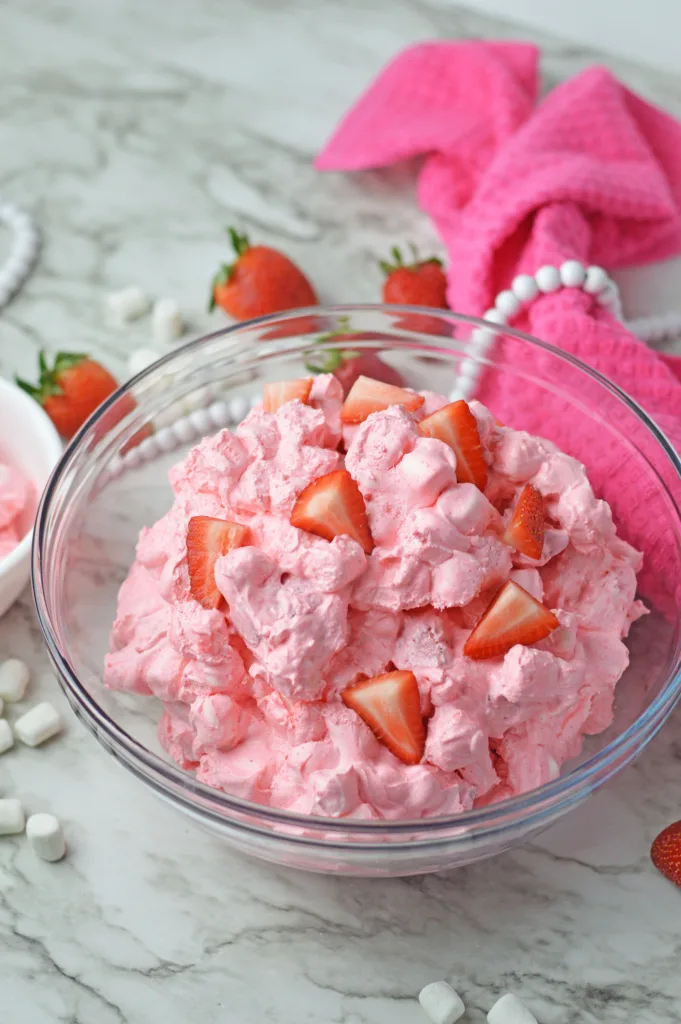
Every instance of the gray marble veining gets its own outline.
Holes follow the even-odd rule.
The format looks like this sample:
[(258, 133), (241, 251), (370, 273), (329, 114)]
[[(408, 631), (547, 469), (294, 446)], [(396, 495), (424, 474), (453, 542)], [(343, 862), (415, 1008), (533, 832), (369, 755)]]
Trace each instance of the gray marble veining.
[[(422, 985), (441, 976), (453, 980), (469, 1007), (468, 1020), (480, 1023), (496, 995), (511, 987), (525, 998), (543, 1024), (673, 1024), (681, 1014), (681, 898), (648, 864), (648, 847), (657, 829), (680, 813), (681, 742), (677, 715), (640, 760), (594, 799), (532, 845), (496, 860), (446, 875), (381, 882), (300, 875), (242, 859), (184, 823), (113, 762), (70, 713), (53, 680), (27, 595), (0, 623), (0, 654), (25, 657), (35, 674), (34, 692), (61, 705), (68, 726), (62, 738), (43, 751), (15, 750), (0, 761), (0, 793), (20, 793), (30, 811), (51, 807), (65, 822), (71, 855), (57, 866), (37, 862), (20, 839), (0, 842), (0, 1022), (6, 1024), (185, 1024), (203, 1019), (244, 1024), (416, 1024), (423, 1018), (414, 998)], [(361, 0), (201, 0), (197, 3), (119, 0), (25, 0), (0, 6), (0, 193), (32, 209), (45, 230), (46, 246), (38, 270), (19, 299), (0, 315), (0, 372), (30, 374), (39, 347), (95, 350), (120, 374), (130, 349), (148, 340), (148, 322), (120, 334), (103, 325), (103, 293), (131, 282), (180, 299), (196, 334), (219, 323), (205, 312), (206, 284), (225, 252), (221, 225), (235, 221), (264, 241), (281, 245), (312, 274), (323, 299), (373, 301), (381, 288), (376, 262), (396, 240), (412, 239), (427, 249), (438, 243), (414, 202), (411, 169), (344, 177), (317, 175), (310, 161), (346, 107), (387, 59), (408, 42), (437, 36), (526, 38), (526, 31), (452, 7), (446, 0), (396, 0), (368, 5)], [(634, 89), (681, 115), (681, 81), (625, 62), (610, 62)], [(599, 58), (597, 54), (542, 38), (547, 87)], [(630, 274), (632, 312), (645, 312), (645, 293)]]

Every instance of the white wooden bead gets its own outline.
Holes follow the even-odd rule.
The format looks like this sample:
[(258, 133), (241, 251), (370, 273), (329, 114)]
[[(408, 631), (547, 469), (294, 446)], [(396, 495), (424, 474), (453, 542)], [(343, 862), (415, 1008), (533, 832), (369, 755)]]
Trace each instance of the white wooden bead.
[(7, 835), (18, 834), (24, 831), (25, 824), (25, 817), (23, 808), (21, 802), (15, 798), (5, 798), (0, 800), (0, 835)]
[(128, 374), (132, 377), (140, 373), (161, 358), (161, 352), (155, 349), (148, 347), (140, 347), (131, 352), (127, 361)]
[(155, 342), (170, 344), (181, 336), (184, 332), (184, 323), (178, 303), (173, 298), (160, 298), (154, 305), (152, 316), (152, 329)]
[(124, 464), (126, 469), (134, 469), (141, 465), (143, 459), (138, 446), (137, 446), (127, 451), (123, 457)]
[(143, 439), (137, 447), (139, 451), (141, 461), (144, 462), (148, 461), (154, 458), (158, 455), (160, 449), (155, 434), (153, 434)]
[(568, 260), (563, 263), (560, 268), (560, 276), (561, 282), (564, 287), (581, 288), (585, 281), (586, 277), (586, 271), (583, 265), (577, 260)]
[(596, 298), (599, 303), (605, 306), (615, 306), (619, 301), (619, 292), (617, 287), (611, 279), (604, 289), (597, 294)]
[(138, 286), (133, 285), (109, 294), (106, 298), (106, 307), (112, 318), (120, 325), (139, 318), (149, 310), (150, 300), (144, 291)]
[(174, 450), (177, 444), (177, 439), (170, 427), (165, 427), (156, 431), (154, 436), (159, 450), (165, 453), (168, 453)]
[(501, 326), (506, 324), (506, 318), (502, 312), (494, 307), (486, 311), (483, 315), (483, 319), (491, 323), (496, 324)]
[(35, 747), (40, 745), (57, 734), (62, 729), (61, 721), (58, 711), (48, 702), (42, 702), (32, 708), (16, 721), (14, 727), (15, 734), (22, 742), (31, 747)]
[(182, 417), (174, 423), (171, 428), (177, 439), (181, 444), (189, 443), (196, 438), (196, 431), (188, 417)]
[(256, 408), (261, 402), (261, 398), (260, 394), (255, 394), (249, 398), (250, 409)]
[(212, 429), (212, 423), (208, 411), (205, 409), (198, 409), (191, 413), (188, 418), (190, 422), (195, 429), (198, 436), (202, 437), (209, 433)]
[(542, 293), (547, 294), (554, 292), (561, 287), (561, 280), (559, 270), (554, 266), (546, 265), (539, 268), (536, 273), (535, 278), (539, 289)]
[(521, 274), (514, 278), (511, 285), (511, 289), (516, 298), (521, 302), (529, 302), (536, 298), (539, 290), (535, 279), (531, 275), (525, 274)]
[(0, 698), (9, 703), (14, 703), (22, 700), (30, 678), (30, 673), (27, 665), (22, 660), (11, 658), (0, 665)]
[(111, 459), (107, 467), (110, 480), (113, 480), (120, 476), (124, 468), (124, 463), (122, 457), (116, 453)]
[(610, 279), (607, 273), (602, 267), (596, 266), (589, 266), (586, 272), (586, 276), (583, 288), (589, 294), (597, 294), (605, 288), (608, 284)]
[(229, 411), (230, 417), (233, 423), (239, 423), (246, 415), (249, 408), (249, 404), (247, 400), (244, 396), (234, 396), (229, 402)]
[(220, 429), (227, 425), (230, 419), (229, 406), (223, 401), (216, 401), (209, 407), (208, 412), (214, 427)]
[(488, 1024), (538, 1024), (536, 1018), (525, 1006), (518, 997), (511, 993), (507, 993), (497, 1001), (487, 1015)]
[(507, 319), (514, 317), (520, 311), (521, 303), (511, 290), (504, 290), (497, 295), (495, 302), (496, 309), (501, 312), (503, 316)]
[(26, 835), (29, 843), (37, 856), (46, 861), (55, 862), (63, 858), (66, 851), (66, 844), (63, 830), (59, 821), (54, 815), (46, 813), (37, 813), (29, 817), (26, 823)]
[(438, 981), (425, 986), (419, 994), (419, 1001), (423, 1010), (434, 1024), (453, 1024), (461, 1018), (465, 1011), (465, 1006), (461, 998), (455, 990), (444, 981)]
[(4, 718), (0, 720), (0, 754), (2, 754), (13, 747), (14, 743), (14, 738), (12, 730), (8, 721)]

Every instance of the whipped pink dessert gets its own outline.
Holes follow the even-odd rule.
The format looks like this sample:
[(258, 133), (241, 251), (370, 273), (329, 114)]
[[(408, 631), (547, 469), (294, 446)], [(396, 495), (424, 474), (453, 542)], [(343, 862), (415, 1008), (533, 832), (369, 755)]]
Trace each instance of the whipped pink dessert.
[(641, 555), (617, 536), (608, 505), (595, 497), (583, 466), (547, 441), (496, 423), (487, 408), (359, 379), (346, 400), (335, 377), (267, 387), (264, 402), (235, 429), (202, 440), (169, 474), (175, 501), (166, 515), (140, 534), (135, 561), (121, 590), (103, 679), (111, 688), (156, 696), (164, 704), (159, 736), (168, 755), (203, 782), (240, 797), (306, 814), (394, 819), (455, 813), (530, 790), (556, 777), (563, 762), (579, 753), (583, 736), (603, 731), (611, 723), (614, 688), (629, 662), (624, 637), (645, 608), (634, 598)]
[(32, 498), (32, 486), (20, 472), (17, 468), (5, 461), (0, 452), (0, 559), (4, 558), (14, 550), (26, 532), (24, 520)]

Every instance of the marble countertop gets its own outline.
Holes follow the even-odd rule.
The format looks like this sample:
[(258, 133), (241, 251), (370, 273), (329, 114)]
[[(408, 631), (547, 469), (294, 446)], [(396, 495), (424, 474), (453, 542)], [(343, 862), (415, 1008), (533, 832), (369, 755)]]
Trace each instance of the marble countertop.
[[(51, 807), (65, 822), (71, 854), (57, 866), (37, 862), (22, 841), (0, 840), (0, 1022), (6, 1024), (185, 1024), (203, 1019), (244, 1024), (418, 1024), (423, 1018), (414, 998), (425, 983), (444, 976), (462, 992), (472, 1022), (481, 1022), (496, 995), (510, 988), (522, 995), (543, 1024), (673, 1024), (681, 1013), (681, 897), (648, 865), (648, 846), (657, 829), (677, 816), (681, 752), (678, 714), (635, 765), (573, 815), (531, 845), (493, 861), (439, 876), (381, 881), (309, 876), (246, 861), (188, 825), (117, 766), (67, 709), (50, 672), (28, 594), (0, 623), (0, 656), (23, 656), (33, 668), (34, 691), (62, 705), (68, 725), (64, 737), (45, 751), (14, 751), (0, 762), (0, 793), (20, 792), (31, 811)], [(0, 314), (0, 373), (31, 373), (39, 346), (94, 351), (121, 373), (129, 350), (148, 340), (148, 323), (121, 334), (102, 326), (103, 293), (131, 282), (180, 299), (195, 334), (217, 323), (205, 313), (206, 283), (225, 253), (221, 225), (235, 221), (263, 241), (280, 245), (314, 275), (323, 299), (371, 301), (380, 293), (376, 262), (395, 240), (411, 239), (429, 248), (436, 239), (415, 205), (409, 169), (347, 177), (315, 174), (310, 160), (346, 107), (383, 63), (407, 42), (434, 37), (526, 37), (527, 32), (465, 12), (442, 0), (326, 0), (200, 0), (196, 3), (120, 0), (23, 0), (0, 11), (0, 194), (33, 210), (47, 239), (39, 269), (17, 301)], [(623, 62), (610, 62), (632, 87), (681, 116), (681, 81)], [(652, 272), (623, 274), (630, 313), (645, 313), (679, 277), (678, 265), (661, 277)], [(598, 59), (598, 54), (542, 38), (547, 86)]]

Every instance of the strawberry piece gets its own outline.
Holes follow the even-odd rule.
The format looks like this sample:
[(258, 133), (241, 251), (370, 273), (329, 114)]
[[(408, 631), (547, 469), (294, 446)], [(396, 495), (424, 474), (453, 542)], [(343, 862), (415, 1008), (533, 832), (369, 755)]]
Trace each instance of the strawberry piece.
[(216, 560), (231, 550), (247, 544), (251, 534), (247, 527), (231, 522), (206, 516), (195, 516), (189, 519), (186, 540), (188, 569), (192, 596), (205, 608), (216, 609), (222, 600), (222, 595), (215, 582), (214, 571)]
[(527, 484), (522, 490), (511, 519), (503, 535), (503, 541), (514, 549), (531, 558), (536, 559), (541, 557), (544, 539), (544, 505), (541, 493), (533, 485)]
[(681, 821), (677, 821), (663, 830), (654, 841), (651, 848), (651, 859), (653, 864), (662, 875), (677, 886), (681, 887)]
[(421, 712), (419, 691), (415, 675), (410, 671), (393, 671), (363, 681), (345, 690), (341, 696), (347, 707), (355, 711), (372, 730), (377, 738), (403, 763), (413, 765), (420, 761), (424, 753), (426, 732)]
[[(42, 350), (39, 354), (39, 380), (37, 386), (15, 377), (17, 384), (41, 405), (62, 437), (69, 439), (75, 434), (89, 417), (118, 387), (116, 380), (101, 364), (84, 354), (59, 352), (52, 367), (48, 366), (45, 355)], [(130, 408), (135, 408), (132, 399)]]
[(472, 483), (482, 491), (486, 488), (488, 472), (476, 419), (465, 401), (460, 400), (445, 406), (423, 420), (419, 424), (419, 429), (423, 435), (441, 440), (456, 453), (456, 475), (459, 482)]
[(346, 469), (334, 471), (313, 481), (298, 496), (290, 518), (291, 525), (331, 541), (338, 535), (348, 535), (358, 542), (367, 554), (371, 552), (374, 546), (369, 527), (364, 499), (358, 485)]
[(266, 412), (276, 413), (279, 408), (286, 403), (296, 399), (300, 400), (303, 404), (307, 404), (313, 382), (312, 377), (265, 384), (263, 391), (263, 407)]
[(384, 410), (393, 405), (400, 405), (409, 411), (415, 411), (423, 405), (424, 400), (422, 396), (408, 390), (361, 375), (353, 384), (341, 409), (341, 421), (346, 424), (358, 424), (367, 419), (369, 415), (375, 412)]
[(514, 581), (509, 580), (501, 588), (466, 641), (463, 654), (473, 660), (484, 660), (504, 654), (516, 644), (529, 645), (546, 638), (560, 623), (554, 614)]

